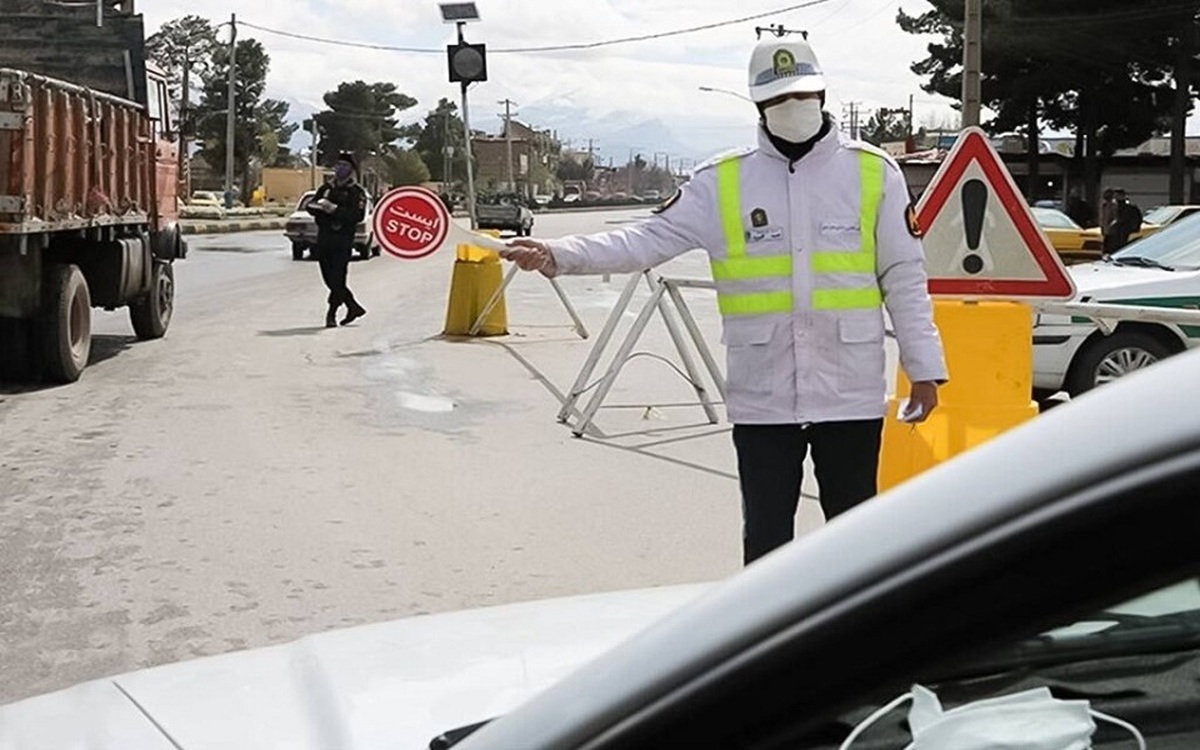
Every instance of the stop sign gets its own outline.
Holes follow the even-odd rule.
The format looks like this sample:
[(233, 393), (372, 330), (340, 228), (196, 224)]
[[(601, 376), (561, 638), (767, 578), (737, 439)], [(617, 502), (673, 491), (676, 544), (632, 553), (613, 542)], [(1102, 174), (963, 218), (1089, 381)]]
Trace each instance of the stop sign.
[(439, 196), (424, 187), (408, 186), (394, 189), (385, 195), (376, 206), (373, 218), (373, 234), (383, 250), (396, 257), (403, 259), (419, 259), (434, 253), (444, 244), (450, 231), (451, 217)]

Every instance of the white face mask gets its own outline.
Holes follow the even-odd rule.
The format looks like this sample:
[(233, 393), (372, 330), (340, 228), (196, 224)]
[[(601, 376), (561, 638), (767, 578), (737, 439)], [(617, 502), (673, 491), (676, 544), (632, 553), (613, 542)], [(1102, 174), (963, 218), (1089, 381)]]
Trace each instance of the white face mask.
[(823, 124), (823, 116), (819, 99), (797, 99), (789, 98), (779, 104), (766, 108), (764, 115), (766, 128), (774, 136), (793, 143), (801, 143), (809, 140), (818, 134)]

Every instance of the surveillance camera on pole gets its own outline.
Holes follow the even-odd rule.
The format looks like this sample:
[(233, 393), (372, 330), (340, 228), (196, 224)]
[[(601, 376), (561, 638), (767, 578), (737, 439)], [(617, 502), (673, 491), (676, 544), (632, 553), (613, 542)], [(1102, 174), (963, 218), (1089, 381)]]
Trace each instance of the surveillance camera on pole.
[(447, 53), (450, 82), (459, 82), (461, 87), (467, 182), (467, 202), (471, 228), (477, 229), (475, 192), (472, 165), (471, 134), (467, 91), (470, 83), (487, 81), (486, 56), (485, 44), (466, 44), (463, 33), (464, 24), (481, 20), (475, 2), (440, 3), (439, 6), (444, 23), (454, 23), (457, 27), (458, 43), (447, 47)]

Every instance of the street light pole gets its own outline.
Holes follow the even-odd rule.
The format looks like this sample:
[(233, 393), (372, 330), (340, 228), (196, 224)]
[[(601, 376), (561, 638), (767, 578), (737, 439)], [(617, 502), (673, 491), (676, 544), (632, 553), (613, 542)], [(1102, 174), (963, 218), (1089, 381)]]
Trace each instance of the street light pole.
[(232, 208), (233, 199), (232, 195), (233, 185), (235, 135), (236, 74), (236, 44), (237, 32), (236, 13), (231, 15), (230, 25), (231, 29), (228, 80), (228, 105), (226, 129), (225, 189), (225, 198), (226, 208)]
[[(461, 92), (463, 116), (467, 185), (467, 202), (471, 230), (477, 229), (476, 199), (472, 163), (471, 129), (469, 122), (468, 92), (469, 82), (461, 81)], [(465, 43), (463, 32), (464, 22), (456, 23), (458, 32), (458, 41), (460, 45)]]
[(700, 91), (711, 93), (720, 93), (729, 95), (745, 101), (753, 103), (753, 100), (746, 96), (727, 89), (705, 86), (698, 86)]

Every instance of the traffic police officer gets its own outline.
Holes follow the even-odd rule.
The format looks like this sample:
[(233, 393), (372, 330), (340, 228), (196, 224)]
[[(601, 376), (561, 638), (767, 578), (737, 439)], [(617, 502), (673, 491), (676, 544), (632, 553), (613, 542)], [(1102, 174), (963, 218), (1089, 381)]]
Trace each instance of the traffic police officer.
[(345, 325), (366, 314), (366, 310), (357, 302), (347, 285), (348, 267), (352, 253), (357, 226), (365, 217), (367, 198), (366, 192), (355, 180), (357, 165), (352, 153), (342, 152), (335, 163), (333, 180), (322, 185), (306, 208), (314, 217), (318, 228), (317, 251), (322, 277), (329, 290), (328, 303), (325, 325), (330, 328), (337, 326), (336, 315), (342, 305), (347, 306), (347, 314), (340, 324)]
[(937, 385), (948, 377), (940, 337), (934, 324), (918, 228), (904, 177), (896, 163), (876, 147), (843, 138), (823, 108), (825, 80), (809, 43), (798, 34), (773, 33), (756, 45), (750, 61), (749, 91), (761, 114), (758, 147), (719, 157), (698, 168), (689, 182), (644, 222), (607, 233), (548, 241), (517, 239), (504, 255), (523, 268), (548, 274), (639, 272), (698, 246), (709, 252), (727, 350), (727, 413), (732, 424), (743, 504), (744, 560), (750, 562), (792, 539), (805, 457), (811, 447), (824, 515), (829, 519), (874, 495), (886, 398), (884, 305), (890, 315), (904, 368), (913, 385), (904, 419), (921, 422), (937, 405)]

